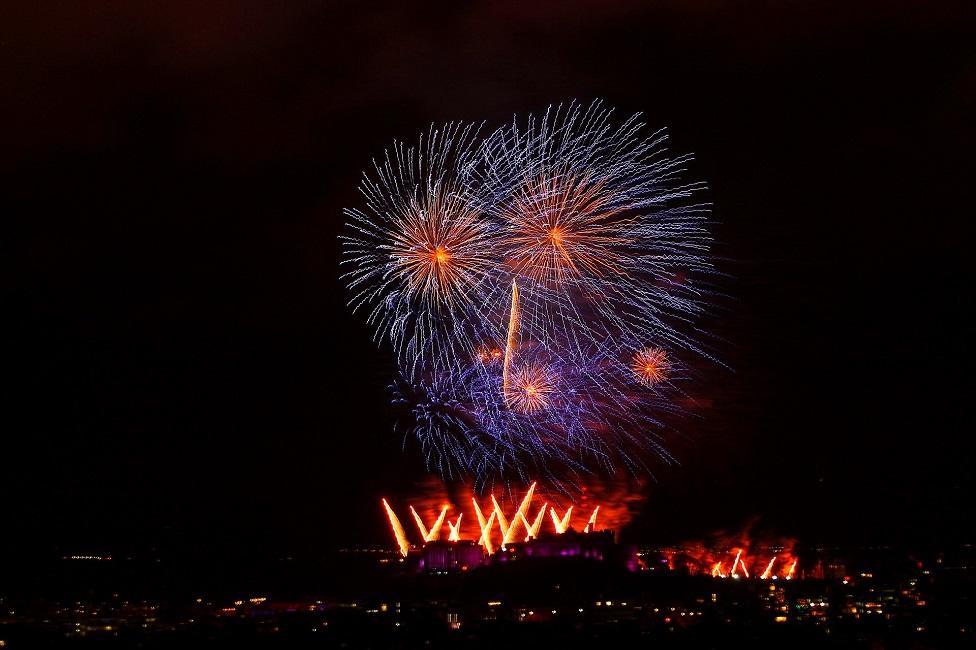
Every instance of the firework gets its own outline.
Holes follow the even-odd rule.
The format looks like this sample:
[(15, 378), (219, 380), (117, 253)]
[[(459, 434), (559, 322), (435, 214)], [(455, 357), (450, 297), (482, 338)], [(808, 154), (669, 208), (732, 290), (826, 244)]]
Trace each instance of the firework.
[(459, 513), (455, 522), (453, 524), (449, 521), (447, 522), (449, 527), (449, 536), (448, 541), (456, 542), (460, 540), (460, 529), (461, 519), (464, 513)]
[(475, 144), (473, 127), (451, 124), (440, 130), (431, 129), (415, 148), (396, 143), (380, 162), (374, 163), (374, 177), (365, 175), (359, 187), (366, 200), (366, 210), (347, 209), (349, 232), (343, 236), (343, 264), (351, 267), (343, 276), (353, 293), (351, 304), (354, 310), (366, 310), (379, 340), (390, 339), (399, 353), (401, 365), (411, 373), (428, 367), (450, 366), (470, 352), (468, 325), (479, 320), (472, 316), (487, 273), (493, 266), (495, 229), (477, 213), (458, 176), (472, 156)]
[(527, 532), (525, 541), (527, 541), (531, 538), (538, 538), (541, 529), (548, 503), (544, 503), (531, 524), (529, 522), (525, 515), (521, 515), (521, 521)]
[(588, 107), (572, 104), (547, 111), (541, 119), (532, 118), (496, 131), (486, 140), (483, 165), (473, 167), (467, 183), (485, 197), (481, 206), (495, 221), (500, 232), (498, 275), (516, 280), (523, 294), (523, 332), (559, 345), (577, 339), (603, 340), (610, 337), (636, 343), (646, 341), (702, 352), (700, 345), (685, 333), (687, 320), (703, 312), (702, 289), (686, 279), (691, 273), (712, 271), (707, 255), (711, 239), (706, 227), (707, 206), (688, 201), (703, 185), (679, 181), (691, 157), (665, 155), (666, 135), (662, 130), (643, 137), (638, 114), (615, 126), (610, 111), (595, 103)]
[(420, 533), (423, 541), (428, 542), (438, 539), (441, 527), (442, 527), (448, 510), (448, 506), (443, 506), (441, 511), (434, 523), (429, 530), (425, 526), (420, 516), (411, 505), (410, 510)]
[[(514, 493), (510, 494), (512, 507), (507, 514), (502, 501), (491, 495), (485, 508), (472, 493), (469, 501), (478, 527), (468, 523), (468, 530), (462, 530), (462, 522), (470, 521), (458, 504), (445, 502), (446, 494), (429, 494), (421, 498), (420, 510), (439, 511), (434, 523), (429, 529), (415, 507), (409, 504), (408, 509), (416, 524), (419, 543), (424, 544), (438, 540), (441, 527), (446, 524), (448, 531), (447, 542), (475, 541), (489, 554), (515, 543), (537, 539), (546, 534), (563, 534), (573, 529), (573, 523), (582, 527), (583, 534), (597, 532), (596, 519), (598, 511), (609, 512), (608, 520), (623, 528), (629, 519), (629, 509), (625, 503), (600, 503), (585, 522), (579, 517), (572, 522), (574, 506), (570, 504), (562, 516), (546, 501), (536, 492), (537, 482), (532, 482), (517, 502)], [(404, 556), (409, 548), (405, 533), (391, 507), (384, 498), (381, 502), (387, 514), (394, 536)], [(614, 498), (615, 494), (599, 489), (600, 497)], [(443, 504), (431, 509), (433, 503)], [(552, 524), (547, 522), (547, 511)], [(466, 498), (460, 502), (467, 505)]]
[(661, 349), (652, 347), (642, 350), (635, 354), (633, 364), (633, 369), (638, 379), (642, 382), (648, 385), (654, 385), (666, 380), (670, 369), (670, 365), (668, 361), (666, 352)]
[[(658, 437), (661, 416), (675, 411), (671, 391), (680, 354), (710, 355), (692, 334), (691, 323), (704, 311), (707, 292), (698, 280), (711, 272), (706, 206), (689, 200), (703, 185), (679, 180), (690, 158), (667, 156), (663, 131), (644, 136), (638, 115), (619, 122), (597, 102), (585, 108), (574, 103), (497, 130), (480, 140), (474, 127), (455, 125), (430, 130), (414, 148), (396, 144), (360, 185), (367, 207), (347, 211), (349, 231), (343, 238), (345, 274), (353, 309), (365, 311), (380, 341), (389, 340), (397, 353), (400, 376), (395, 387), (396, 402), (405, 406), (428, 465), (448, 477), (472, 476), (478, 484), (538, 474), (561, 485), (593, 470), (615, 471), (618, 463), (639, 471), (650, 454), (671, 460)], [(518, 526), (532, 530), (524, 513), (509, 522), (496, 506), (493, 511), (507, 541)]]
[(555, 508), (550, 508), (549, 512), (551, 516), (555, 531), (560, 534), (564, 533), (568, 529), (573, 507), (571, 505), (564, 514), (562, 518), (558, 516)]
[(404, 557), (408, 554), (409, 546), (405, 532), (399, 520), (386, 500), (382, 498), (382, 503), (389, 519), (396, 541), (401, 553)]

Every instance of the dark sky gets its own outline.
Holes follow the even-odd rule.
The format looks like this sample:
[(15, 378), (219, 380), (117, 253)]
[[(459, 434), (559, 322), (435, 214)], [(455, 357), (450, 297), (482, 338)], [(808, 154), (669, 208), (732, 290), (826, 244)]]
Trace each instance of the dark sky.
[(728, 294), (707, 326), (726, 341), (718, 350), (734, 371), (708, 370), (694, 391), (714, 405), (684, 426), (678, 466), (659, 473), (634, 533), (645, 538), (692, 536), (760, 516), (769, 526), (809, 541), (973, 539), (973, 263), (971, 229), (976, 142), (976, 22), (967, 2), (589, 2), (390, 3), (241, 3), (100, 2), (0, 8), (0, 182), (3, 210), (4, 375), (0, 476), (5, 544), (64, 549), (240, 543), (246, 548), (312, 549), (335, 542), (386, 539), (376, 500), (424, 475), (420, 456), (393, 434), (385, 387), (393, 365), (344, 306), (336, 265), (342, 208), (356, 204), (359, 171), (394, 138), (411, 140), (432, 121), (485, 120), (494, 125), (562, 100), (601, 98), (625, 113), (642, 111), (651, 127), (669, 126), (674, 150), (696, 152), (693, 175), (708, 181)]

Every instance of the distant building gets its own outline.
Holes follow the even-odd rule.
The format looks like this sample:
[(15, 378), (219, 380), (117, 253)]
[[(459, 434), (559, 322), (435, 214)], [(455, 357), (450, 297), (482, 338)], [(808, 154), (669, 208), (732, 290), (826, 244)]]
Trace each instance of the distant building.
[(420, 552), (419, 568), (423, 571), (433, 572), (448, 571), (464, 571), (482, 565), (485, 560), (484, 548), (469, 539), (456, 542), (444, 541), (435, 541), (427, 543)]

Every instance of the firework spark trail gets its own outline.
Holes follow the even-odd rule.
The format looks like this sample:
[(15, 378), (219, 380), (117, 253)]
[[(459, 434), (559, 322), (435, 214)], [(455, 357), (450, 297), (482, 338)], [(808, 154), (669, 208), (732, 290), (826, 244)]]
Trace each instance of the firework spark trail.
[(794, 577), (794, 573), (797, 565), (798, 560), (795, 559), (789, 568), (785, 575), (785, 580), (790, 580)]
[(449, 534), (448, 541), (456, 542), (460, 540), (460, 527), (461, 519), (464, 513), (459, 513), (456, 521), (452, 524), (449, 519), (447, 522), (449, 529)]
[(569, 527), (571, 516), (573, 510), (573, 506), (569, 506), (561, 519), (558, 516), (555, 508), (551, 507), (549, 511), (553, 522), (555, 532), (558, 534), (564, 534)]
[(772, 569), (774, 565), (777, 556), (774, 555), (770, 560), (760, 577), (762, 579), (768, 579), (771, 575)]
[(522, 522), (527, 534), (526, 533), (525, 542), (532, 538), (538, 538), (544, 518), (548, 503), (544, 503), (531, 524), (529, 522), (527, 518), (524, 514), (520, 515)]
[(736, 569), (740, 561), (740, 557), (743, 549), (738, 549), (731, 569), (730, 576), (734, 578), (737, 577)]
[(584, 529), (584, 534), (589, 532), (596, 529), (596, 521), (600, 506), (597, 506), (592, 513)]
[(476, 512), (478, 514), (480, 533), (478, 544), (484, 547), (488, 554), (494, 553), (494, 547), (491, 541), (491, 530), (496, 518), (496, 514), (493, 510), (487, 520), (485, 520), (476, 501), (472, 499), (474, 503)]
[(514, 352), (519, 326), (519, 297), (517, 283), (513, 280), (512, 287), (511, 302), (504, 355), (502, 375), (502, 385), (503, 397), (511, 404), (510, 391), (510, 382), (509, 377), (512, 357)]
[(428, 542), (438, 539), (439, 535), (447, 513), (448, 506), (444, 505), (434, 523), (429, 530), (425, 526), (420, 516), (414, 508), (410, 506), (411, 512), (422, 537), (423, 541)]
[(528, 489), (510, 523), (505, 516), (498, 502), (492, 494), (491, 498), (496, 516), (502, 533), (502, 541), (501, 545), (503, 548), (508, 544), (515, 541), (515, 535), (520, 518), (524, 521), (526, 512), (529, 507), (537, 484), (533, 482)]
[[(738, 560), (740, 566), (742, 570), (743, 574), (745, 578), (749, 578), (750, 576), (745, 563), (745, 560), (740, 557)], [(741, 555), (741, 550), (740, 553)]]
[(385, 498), (381, 500), (385, 509), (399, 549), (402, 556), (406, 557), (409, 549), (409, 542), (407, 541), (406, 534), (399, 520)]
[[(392, 343), (404, 384), (396, 389), (396, 402), (410, 407), (413, 431), (429, 467), (448, 477), (472, 476), (479, 487), (491, 480), (540, 474), (567, 492), (573, 477), (597, 470), (613, 474), (619, 465), (640, 473), (651, 455), (672, 461), (659, 436), (662, 415), (676, 412), (674, 383), (684, 379), (680, 354), (713, 357), (696, 338), (695, 320), (704, 313), (709, 291), (699, 280), (712, 274), (706, 205), (689, 201), (704, 185), (680, 180), (691, 157), (666, 155), (664, 131), (643, 135), (639, 114), (619, 122), (599, 102), (552, 107), (540, 118), (515, 121), (479, 140), (475, 127), (452, 124), (428, 131), (414, 148), (397, 142), (360, 185), (367, 207), (346, 211), (349, 232), (342, 237), (344, 274), (354, 311), (364, 311), (378, 341)], [(508, 523), (496, 515), (506, 537), (520, 519)]]

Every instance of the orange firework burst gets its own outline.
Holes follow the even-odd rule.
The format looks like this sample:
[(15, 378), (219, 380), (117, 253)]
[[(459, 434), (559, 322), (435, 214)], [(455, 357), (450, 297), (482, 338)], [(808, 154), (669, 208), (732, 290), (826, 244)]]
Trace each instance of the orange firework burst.
[(547, 407), (555, 390), (555, 381), (551, 373), (546, 367), (537, 365), (530, 365), (512, 370), (509, 379), (509, 388), (506, 392), (506, 397), (512, 409), (525, 414), (535, 413)]
[(622, 272), (623, 258), (617, 247), (628, 242), (622, 234), (626, 228), (626, 221), (611, 203), (612, 194), (606, 190), (603, 182), (595, 182), (585, 177), (556, 175), (551, 178), (538, 178), (527, 182), (517, 191), (504, 215), (508, 223), (510, 256), (517, 272), (540, 282), (554, 284), (586, 275), (599, 277)]
[(394, 234), (389, 257), (412, 291), (434, 303), (451, 304), (470, 299), (470, 294), (492, 262), (488, 257), (485, 227), (477, 212), (473, 211), (455, 197), (451, 198), (435, 193), (425, 208), (414, 204), (399, 218), (399, 231)]
[(667, 357), (665, 350), (659, 348), (651, 347), (634, 354), (633, 368), (636, 375), (641, 382), (650, 385), (657, 384), (667, 379), (671, 367)]
[(477, 350), (477, 358), (484, 364), (492, 363), (501, 359), (503, 355), (502, 351), (497, 347), (483, 346)]

